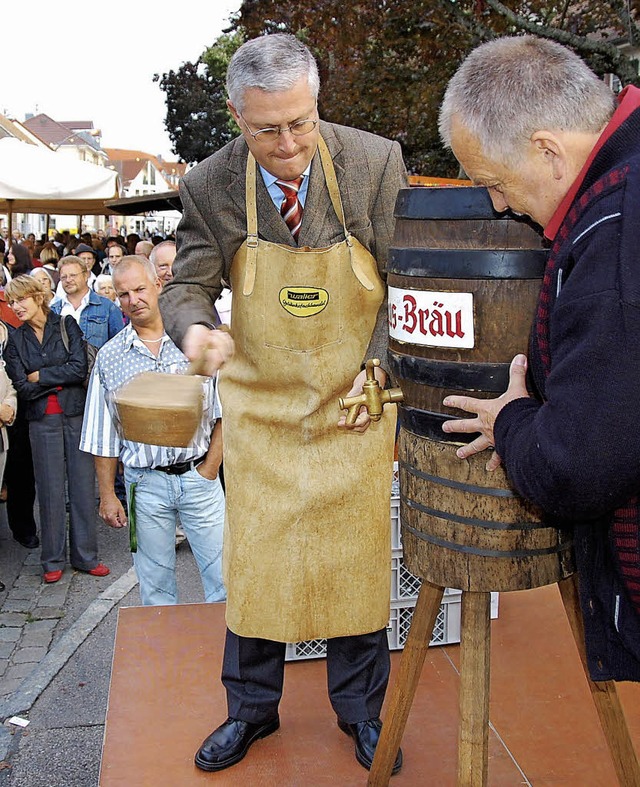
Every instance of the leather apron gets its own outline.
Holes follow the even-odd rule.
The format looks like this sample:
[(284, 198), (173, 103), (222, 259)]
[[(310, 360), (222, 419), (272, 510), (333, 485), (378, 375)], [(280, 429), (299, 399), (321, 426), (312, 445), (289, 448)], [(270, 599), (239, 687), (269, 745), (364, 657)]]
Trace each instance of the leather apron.
[(345, 230), (345, 240), (326, 248), (300, 248), (267, 242), (257, 237), (256, 162), (249, 153), (246, 176), (247, 239), (233, 258), (231, 273), (233, 300), (231, 326), (236, 353), (220, 374), (227, 509), (224, 543), (224, 571), (227, 588), (226, 625), (237, 635), (285, 642), (368, 633), (387, 626), (390, 596), (390, 494), (396, 410), (388, 405), (381, 420), (362, 435), (338, 428), (338, 397), (347, 394), (364, 358), (384, 292), (374, 258), (346, 229), (333, 163), (323, 140), (319, 140), (320, 157), (333, 206)]

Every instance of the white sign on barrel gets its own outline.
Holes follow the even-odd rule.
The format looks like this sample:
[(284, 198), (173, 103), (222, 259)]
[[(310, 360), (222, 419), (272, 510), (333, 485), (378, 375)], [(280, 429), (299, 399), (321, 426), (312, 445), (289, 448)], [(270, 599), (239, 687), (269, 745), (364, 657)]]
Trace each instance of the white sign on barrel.
[(389, 333), (393, 339), (414, 344), (448, 348), (473, 348), (475, 340), (474, 334), (473, 293), (411, 290), (388, 287)]

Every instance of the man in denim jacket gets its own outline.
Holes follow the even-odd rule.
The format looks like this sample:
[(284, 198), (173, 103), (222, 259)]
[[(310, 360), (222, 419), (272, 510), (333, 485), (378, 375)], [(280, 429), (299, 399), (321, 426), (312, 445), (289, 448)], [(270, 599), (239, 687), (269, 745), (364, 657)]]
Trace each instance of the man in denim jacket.
[(88, 288), (88, 272), (80, 259), (71, 255), (63, 258), (59, 265), (60, 278), (63, 294), (51, 303), (51, 310), (58, 314), (73, 316), (81, 329), (85, 340), (96, 348), (100, 348), (123, 328), (124, 324), (122, 312), (113, 302)]

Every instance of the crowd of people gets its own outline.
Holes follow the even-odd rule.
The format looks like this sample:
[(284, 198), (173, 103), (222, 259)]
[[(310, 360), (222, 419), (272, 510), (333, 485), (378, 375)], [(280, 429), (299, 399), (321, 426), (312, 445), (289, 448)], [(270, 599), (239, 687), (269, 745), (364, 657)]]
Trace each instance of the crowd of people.
[[(108, 576), (109, 568), (99, 561), (96, 516), (96, 479), (93, 456), (79, 449), (81, 428), (85, 411), (89, 365), (97, 350), (119, 334), (131, 320), (128, 310), (121, 307), (112, 279), (118, 264), (129, 255), (141, 255), (160, 282), (170, 281), (176, 250), (175, 240), (156, 236), (149, 242), (136, 234), (120, 235), (55, 233), (50, 239), (0, 230), (0, 250), (4, 255), (0, 276), (0, 468), (5, 472), (0, 500), (5, 503), (8, 523), (14, 539), (28, 550), (40, 547), (44, 583), (55, 583), (61, 579), (68, 557), (72, 568), (97, 576)], [(122, 467), (112, 486), (123, 506), (127, 506)], [(34, 506), (37, 499), (40, 526), (38, 535)], [(157, 270), (147, 256), (158, 258)]]

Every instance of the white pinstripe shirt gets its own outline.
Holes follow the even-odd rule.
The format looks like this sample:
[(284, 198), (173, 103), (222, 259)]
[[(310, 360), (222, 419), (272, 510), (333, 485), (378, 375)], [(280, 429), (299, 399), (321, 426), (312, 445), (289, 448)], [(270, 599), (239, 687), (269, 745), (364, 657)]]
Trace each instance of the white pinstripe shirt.
[(203, 383), (204, 395), (203, 418), (192, 441), (186, 448), (158, 446), (124, 440), (120, 435), (114, 401), (114, 393), (134, 376), (142, 372), (154, 371), (168, 373), (184, 373), (189, 361), (168, 336), (164, 337), (157, 357), (152, 354), (139, 338), (131, 325), (128, 325), (99, 350), (91, 377), (87, 395), (80, 445), (80, 450), (102, 457), (119, 457), (126, 467), (144, 468), (170, 465), (192, 460), (206, 454), (215, 420), (221, 416), (213, 378), (206, 378)]

